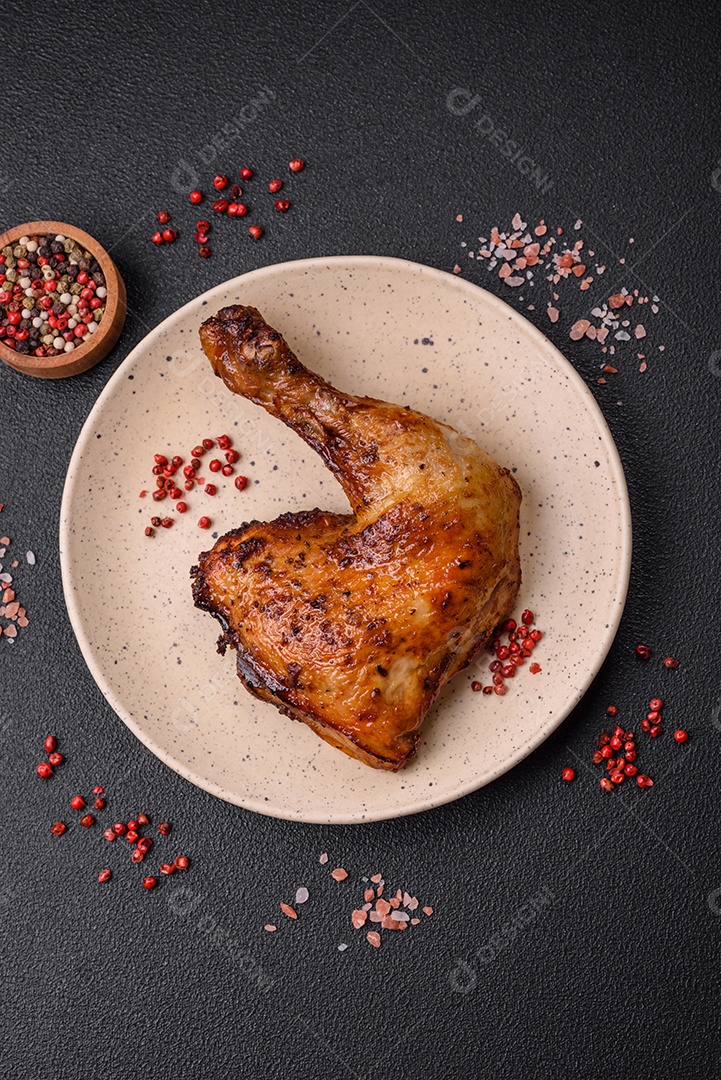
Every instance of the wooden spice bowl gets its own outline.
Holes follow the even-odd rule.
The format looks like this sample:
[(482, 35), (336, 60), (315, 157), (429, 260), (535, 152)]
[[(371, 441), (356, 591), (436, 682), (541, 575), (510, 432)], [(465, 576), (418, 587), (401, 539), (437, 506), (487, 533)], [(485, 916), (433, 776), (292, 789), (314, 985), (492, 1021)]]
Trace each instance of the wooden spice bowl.
[(21, 237), (31, 235), (63, 235), (75, 241), (91, 253), (100, 265), (105, 281), (107, 293), (105, 314), (95, 333), (86, 339), (71, 352), (45, 357), (17, 353), (0, 342), (0, 359), (19, 372), (39, 378), (50, 379), (64, 378), (86, 371), (101, 361), (117, 342), (126, 319), (126, 290), (122, 279), (110, 256), (92, 236), (77, 227), (60, 221), (43, 220), (22, 224), (0, 234), (0, 249), (10, 244), (15, 245)]

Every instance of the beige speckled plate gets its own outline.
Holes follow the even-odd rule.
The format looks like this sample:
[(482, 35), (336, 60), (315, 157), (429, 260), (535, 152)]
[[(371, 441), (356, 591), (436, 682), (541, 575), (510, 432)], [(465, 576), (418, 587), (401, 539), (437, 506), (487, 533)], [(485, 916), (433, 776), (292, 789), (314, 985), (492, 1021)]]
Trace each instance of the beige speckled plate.
[[(90, 670), (113, 709), (157, 756), (192, 782), (231, 802), (269, 815), (312, 822), (347, 823), (401, 816), (448, 802), (489, 782), (525, 757), (564, 719), (591, 683), (613, 640), (625, 601), (631, 554), (630, 512), (623, 472), (611, 435), (589, 390), (568, 362), (530, 323), (492, 295), (452, 275), (413, 263), (385, 258), (348, 256), (273, 265), (223, 284), (181, 308), (139, 343), (108, 383), (82, 430), (68, 471), (61, 516), (61, 564), (69, 615)], [(447, 686), (429, 716), (417, 758), (399, 775), (372, 770), (326, 745), (309, 730), (249, 696), (235, 675), (233, 654), (216, 654), (217, 622), (193, 607), (188, 569), (213, 537), (244, 522), (317, 506), (347, 513), (347, 502), (333, 478), (299, 438), (258, 408), (233, 396), (214, 378), (198, 344), (199, 322), (219, 308), (234, 301), (255, 305), (284, 335), (302, 360), (341, 388), (414, 406), (476, 438), (499, 462), (513, 468), (523, 493), (521, 553), (524, 579), (517, 610), (531, 606), (546, 634), (534, 655), (543, 672), (534, 676), (524, 667), (503, 698), (472, 693), (470, 681), (487, 670), (487, 655)], [(231, 434), (251, 483), (241, 494), (226, 480), (215, 499), (192, 492), (187, 514), (151, 540), (143, 534), (152, 514), (171, 510), (137, 494), (154, 486), (149, 464), (156, 452), (186, 455), (204, 435)], [(196, 528), (201, 513), (213, 515), (213, 533)]]

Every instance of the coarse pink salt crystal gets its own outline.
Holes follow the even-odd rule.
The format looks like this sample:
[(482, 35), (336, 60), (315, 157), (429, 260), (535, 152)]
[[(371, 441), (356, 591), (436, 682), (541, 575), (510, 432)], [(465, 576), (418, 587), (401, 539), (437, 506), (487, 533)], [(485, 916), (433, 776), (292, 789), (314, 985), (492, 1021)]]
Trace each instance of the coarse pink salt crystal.
[(366, 938), (369, 944), (378, 949), (381, 945), (381, 938), (380, 934), (376, 931), (367, 931)]
[(357, 909), (352, 912), (351, 917), (352, 924), (355, 929), (360, 929), (366, 923), (368, 916), (366, 911)]
[(420, 919), (416, 918), (418, 917), (414, 917), (410, 919), (411, 925), (417, 925), (420, 923)]
[(17, 630), (15, 626), (11, 624), (4, 629), (5, 636), (12, 639), (17, 637)]
[(516, 213), (513, 218), (511, 223), (514, 230), (517, 230), (525, 228), (526, 223), (522, 221), (520, 214)]
[(376, 910), (382, 917), (388, 914), (391, 910), (391, 904), (387, 900), (383, 899), (378, 899), (376, 902)]
[(273, 924), (268, 923), (264, 925), (264, 930), (268, 932), (275, 932), (278, 928)]
[(384, 929), (393, 931), (401, 929), (405, 929), (405, 924), (393, 920), (391, 916), (386, 916), (381, 923), (381, 927)]
[(549, 305), (547, 309), (547, 313), (549, 320), (553, 323), (557, 323), (559, 316), (559, 310), (555, 307)]
[(647, 365), (646, 361), (644, 361), (640, 364), (639, 368), (639, 372), (644, 373), (647, 369)]
[(431, 916), (433, 913), (433, 908), (430, 906), (424, 906), (422, 910), (427, 916)]
[(463, 222), (463, 216), (462, 214), (458, 214), (457, 216), (456, 214), (456, 221), (459, 222)]
[(457, 275), (461, 273), (461, 268), (459, 264), (455, 264), (453, 268), (453, 273)]
[(372, 888), (367, 888), (364, 892), (364, 900), (367, 902), (372, 902), (375, 897), (375, 890)]
[(328, 854), (324, 852), (320, 856), (319, 860), (320, 864), (326, 864), (328, 861)]
[(288, 917), (295, 920), (298, 918), (297, 913), (294, 908), (289, 905), (285, 903), (281, 903), (280, 906), (282, 913)]
[(370, 879), (372, 882), (377, 884), (382, 882), (382, 874), (373, 874)]
[(535, 227), (534, 232), (535, 235), (541, 237), (547, 234), (547, 227), (544, 223), (540, 223), (539, 225)]
[(499, 278), (503, 279), (507, 278), (511, 276), (513, 272), (510, 263), (504, 263), (501, 267), (499, 271)]
[(341, 882), (347, 879), (348, 875), (347, 871), (342, 868), (335, 868), (331, 873), (331, 875), (337, 882)]
[(634, 334), (637, 339), (641, 339), (646, 336), (646, 332), (645, 328), (642, 324), (638, 324), (635, 329)]
[(571, 328), (569, 336), (573, 340), (579, 340), (584, 337), (590, 325), (589, 320), (582, 319), (575, 322)]

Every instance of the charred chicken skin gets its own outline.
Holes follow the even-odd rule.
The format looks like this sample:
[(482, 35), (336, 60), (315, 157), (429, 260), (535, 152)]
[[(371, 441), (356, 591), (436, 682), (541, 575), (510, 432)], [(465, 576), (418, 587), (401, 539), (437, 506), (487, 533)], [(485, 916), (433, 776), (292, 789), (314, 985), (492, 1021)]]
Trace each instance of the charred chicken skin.
[(218, 650), (236, 649), (238, 675), (249, 692), (309, 726), (326, 741), (372, 767), (397, 771), (414, 755), (423, 720), (442, 687), (478, 653), (515, 601), (521, 578), (518, 550), (520, 491), (513, 477), (472, 441), (450, 427), (406, 407), (341, 392), (302, 365), (281, 336), (251, 307), (231, 306), (202, 324), (201, 343), (216, 373), (228, 387), (280, 419), (318, 453), (340, 483), (353, 509), (348, 515), (317, 510), (285, 514), (271, 522), (249, 522), (221, 537), (191, 570), (195, 605), (215, 615), (223, 629)]

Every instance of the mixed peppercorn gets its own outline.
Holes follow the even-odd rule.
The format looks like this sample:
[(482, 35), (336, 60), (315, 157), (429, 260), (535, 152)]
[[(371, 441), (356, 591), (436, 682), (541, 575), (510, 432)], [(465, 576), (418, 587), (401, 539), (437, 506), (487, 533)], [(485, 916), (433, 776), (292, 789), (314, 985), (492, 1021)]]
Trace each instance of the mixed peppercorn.
[(85, 249), (74, 240), (61, 234), (51, 235), (22, 236), (15, 244), (4, 246), (0, 254), (0, 339), (5, 346), (19, 353), (42, 357), (50, 357), (72, 352), (83, 345), (97, 330), (105, 314), (107, 299), (106, 281), (100, 265), (91, 252)]

